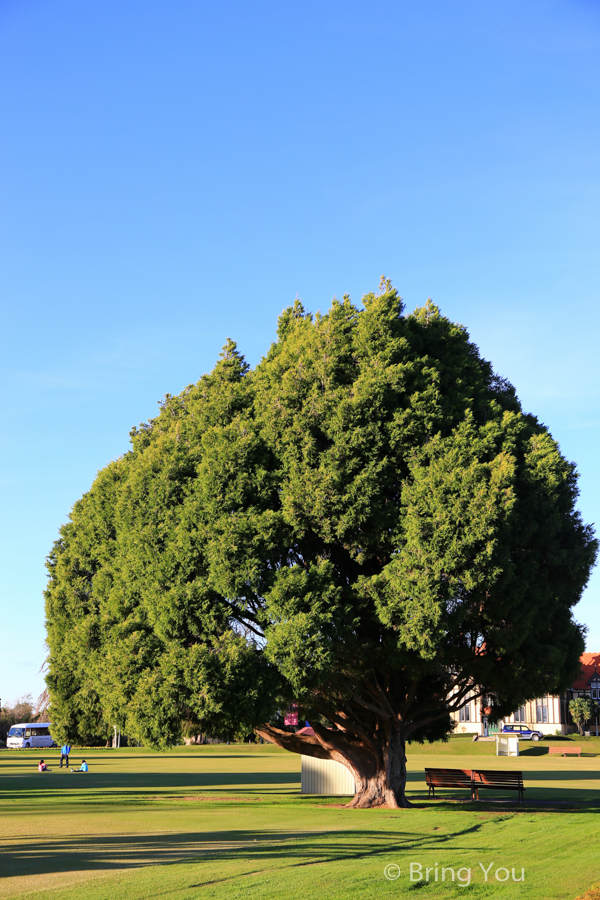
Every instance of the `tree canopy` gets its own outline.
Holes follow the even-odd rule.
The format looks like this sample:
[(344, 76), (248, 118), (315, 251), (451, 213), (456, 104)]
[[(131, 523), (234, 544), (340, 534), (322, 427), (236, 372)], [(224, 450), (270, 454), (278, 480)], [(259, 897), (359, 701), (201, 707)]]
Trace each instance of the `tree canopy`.
[(569, 711), (573, 720), (577, 726), (580, 735), (583, 735), (585, 723), (590, 720), (594, 712), (594, 705), (591, 698), (583, 697), (577, 697), (569, 701)]
[[(130, 451), (106, 467), (74, 507), (50, 555), (46, 600), (52, 716), (57, 734), (85, 740), (118, 726), (131, 738), (160, 747), (176, 741), (185, 727), (225, 735), (253, 730), (291, 750), (340, 761), (349, 767), (358, 783), (356, 805), (404, 805), (405, 740), (433, 739), (450, 731), (450, 712), (463, 705), (467, 693), (485, 695), (499, 717), (528, 699), (563, 690), (577, 673), (583, 630), (571, 617), (596, 556), (596, 540), (576, 509), (577, 474), (542, 423), (522, 410), (512, 385), (496, 375), (462, 327), (443, 317), (432, 301), (408, 315), (395, 289), (383, 279), (378, 293), (367, 294), (360, 309), (346, 296), (323, 315), (309, 315), (298, 300), (280, 316), (276, 342), (252, 370), (229, 339), (214, 369), (177, 396), (165, 396), (158, 417), (132, 430)], [(277, 715), (293, 702), (314, 727), (315, 735), (294, 735)]]

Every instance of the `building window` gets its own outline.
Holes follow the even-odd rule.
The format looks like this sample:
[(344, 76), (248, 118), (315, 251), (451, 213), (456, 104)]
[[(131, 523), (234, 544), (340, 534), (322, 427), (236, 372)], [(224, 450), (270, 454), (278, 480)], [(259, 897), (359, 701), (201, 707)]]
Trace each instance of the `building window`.
[(591, 689), (591, 698), (594, 699), (598, 699), (598, 692), (599, 694), (598, 688), (595, 684)]
[(525, 706), (523, 705), (516, 710), (514, 714), (514, 722), (526, 722), (526, 717)]
[(459, 718), (460, 722), (471, 722), (470, 715), (470, 703), (468, 703), (460, 709), (459, 714)]
[(537, 723), (546, 724), (548, 723), (548, 697), (546, 696), (541, 698), (536, 701), (536, 719)]

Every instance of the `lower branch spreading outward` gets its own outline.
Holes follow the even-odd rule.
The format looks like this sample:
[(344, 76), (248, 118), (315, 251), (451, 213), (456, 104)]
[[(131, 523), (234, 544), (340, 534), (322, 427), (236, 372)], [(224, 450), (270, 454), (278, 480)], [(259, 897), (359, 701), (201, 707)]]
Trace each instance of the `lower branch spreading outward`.
[(268, 725), (264, 725), (255, 728), (255, 732), (269, 742), (277, 745), (286, 750), (300, 754), (322, 759), (332, 759), (333, 757), (327, 748), (323, 747), (316, 736), (308, 735), (299, 735)]

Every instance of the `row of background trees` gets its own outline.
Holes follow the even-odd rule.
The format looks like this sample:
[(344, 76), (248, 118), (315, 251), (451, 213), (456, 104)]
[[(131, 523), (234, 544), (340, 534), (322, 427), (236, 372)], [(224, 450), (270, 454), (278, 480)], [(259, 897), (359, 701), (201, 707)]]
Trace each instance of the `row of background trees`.
[[(31, 723), (48, 721), (51, 717), (49, 692), (46, 688), (35, 701), (31, 693), (25, 694), (11, 704), (0, 706), (0, 744), (5, 744), (10, 729), (13, 725), (24, 722)], [(225, 735), (211, 735), (200, 732), (190, 723), (185, 723), (182, 729), (182, 739), (187, 743), (203, 744), (217, 742), (225, 742), (231, 739), (241, 739), (245, 741), (255, 739), (253, 732), (235, 732)], [(87, 737), (87, 741), (95, 745), (104, 745), (112, 740), (112, 734), (106, 735), (100, 732)], [(279, 715), (274, 720), (274, 724), (278, 725), (283, 724), (283, 715)], [(129, 742), (127, 736), (121, 736), (121, 744), (125, 747)]]
[(42, 721), (47, 718), (49, 705), (49, 695), (47, 689), (38, 697), (37, 701), (34, 702), (32, 694), (25, 694), (11, 705), (6, 705), (0, 708), (0, 741), (5, 742), (10, 728), (15, 724), (22, 722), (31, 722)]
[[(27, 694), (15, 701), (12, 706), (5, 706), (0, 709), (0, 742), (5, 742), (10, 728), (17, 723), (42, 721), (48, 718), (49, 696), (46, 689), (35, 702), (31, 694)], [(574, 723), (577, 727), (580, 735), (584, 734), (584, 728), (587, 723), (597, 721), (600, 717), (600, 704), (588, 698), (580, 697), (569, 701), (569, 711)], [(215, 737), (199, 732), (190, 724), (183, 728), (183, 737), (186, 742), (201, 744), (207, 743), (217, 740), (227, 740), (227, 737), (220, 736)], [(100, 734), (97, 738), (99, 742), (103, 742), (104, 738)], [(244, 739), (249, 740), (253, 735), (246, 735)]]

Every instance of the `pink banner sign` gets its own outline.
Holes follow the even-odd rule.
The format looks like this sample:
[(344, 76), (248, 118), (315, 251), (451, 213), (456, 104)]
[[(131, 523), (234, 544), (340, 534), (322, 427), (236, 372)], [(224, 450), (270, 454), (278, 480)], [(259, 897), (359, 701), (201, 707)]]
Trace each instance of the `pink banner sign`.
[(288, 708), (284, 717), (284, 724), (287, 726), (298, 726), (298, 714), (297, 705), (295, 704)]

